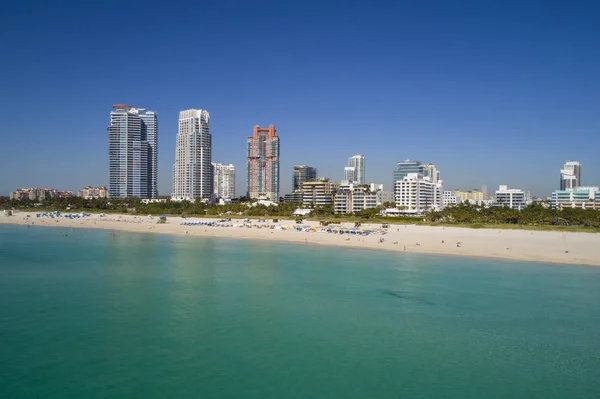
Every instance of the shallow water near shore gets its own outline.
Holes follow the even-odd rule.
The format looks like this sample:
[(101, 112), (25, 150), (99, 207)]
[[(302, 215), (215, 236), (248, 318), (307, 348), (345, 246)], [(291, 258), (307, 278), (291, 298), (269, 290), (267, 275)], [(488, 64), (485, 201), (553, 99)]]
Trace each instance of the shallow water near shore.
[(0, 397), (13, 398), (308, 398), (596, 398), (600, 389), (600, 268), (354, 250), (325, 246), (76, 229), (0, 225)]

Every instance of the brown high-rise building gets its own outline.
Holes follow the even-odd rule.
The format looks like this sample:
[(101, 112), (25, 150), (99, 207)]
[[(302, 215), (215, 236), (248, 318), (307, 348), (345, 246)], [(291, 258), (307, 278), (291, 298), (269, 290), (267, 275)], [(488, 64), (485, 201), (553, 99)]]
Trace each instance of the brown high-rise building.
[(253, 198), (266, 197), (272, 201), (278, 201), (279, 197), (279, 189), (280, 163), (279, 159), (280, 153), (279, 138), (276, 134), (276, 128), (271, 124), (268, 128), (254, 127), (254, 134), (247, 141), (247, 194), (248, 198)]

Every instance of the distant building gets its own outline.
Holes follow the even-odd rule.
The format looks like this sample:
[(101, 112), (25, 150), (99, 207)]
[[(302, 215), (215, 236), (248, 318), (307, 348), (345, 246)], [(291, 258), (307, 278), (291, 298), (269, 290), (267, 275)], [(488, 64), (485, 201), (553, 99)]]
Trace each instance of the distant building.
[(187, 200), (192, 202), (198, 200), (208, 202), (212, 202), (214, 195), (214, 184), (212, 160), (212, 137), (210, 131), (210, 116), (208, 111), (199, 109), (189, 109), (179, 112), (179, 123), (176, 144), (175, 162), (173, 168), (173, 187), (172, 200), (177, 201)]
[(582, 165), (577, 161), (570, 161), (566, 162), (560, 172), (560, 190), (572, 190), (582, 185), (581, 176), (581, 171)]
[(394, 193), (391, 191), (380, 190), (376, 190), (377, 204), (377, 206), (383, 206), (383, 204), (390, 202), (394, 203)]
[(467, 191), (463, 191), (455, 190), (454, 191), (453, 195), (459, 199), (459, 202), (463, 202), (468, 201), (471, 203), (475, 203), (483, 201), (485, 198), (484, 193), (478, 190), (474, 189), (474, 190)]
[(355, 167), (349, 167), (349, 166), (344, 168), (344, 177), (343, 181), (347, 183), (352, 183), (357, 184), (356, 175), (357, 175)]
[(396, 182), (394, 191), (396, 207), (403, 209), (407, 213), (422, 213), (431, 210), (439, 210), (443, 208), (443, 181), (439, 179), (438, 183), (431, 182), (430, 177), (425, 177), (419, 173), (409, 173), (401, 180)]
[[(346, 180), (352, 183), (365, 184), (365, 162), (364, 155), (359, 155), (352, 156), (348, 160), (348, 167), (344, 170), (345, 177), (344, 181)], [(347, 174), (352, 170), (352, 176), (347, 176)], [(352, 178), (346, 178), (347, 177), (351, 177)], [(352, 169), (348, 168), (354, 168)]]
[(235, 198), (235, 166), (231, 164), (229, 165), (225, 165), (218, 163), (212, 163), (213, 167), (214, 183), (213, 185), (214, 189), (214, 194), (215, 198), (226, 199), (231, 199)]
[(333, 204), (333, 198), (337, 185), (326, 178), (321, 178), (320, 180), (312, 182), (303, 182), (302, 187), (303, 199), (302, 203), (304, 207), (321, 207), (331, 205)]
[(317, 178), (317, 169), (313, 167), (305, 165), (294, 165), (293, 168), (293, 184), (292, 186), (294, 191), (300, 190), (302, 183), (310, 181), (315, 181)]
[(425, 164), (425, 169), (424, 176), (426, 177), (430, 177), (430, 181), (433, 183), (437, 184), (440, 179), (440, 173), (437, 169), (435, 165), (435, 164), (430, 163), (426, 165)]
[(11, 200), (35, 200), (39, 201), (44, 200), (50, 198), (58, 198), (60, 195), (60, 193), (64, 193), (64, 196), (68, 196), (68, 192), (60, 192), (56, 189), (42, 188), (22, 188), (8, 194)]
[(498, 190), (496, 190), (495, 195), (494, 206), (502, 206), (517, 210), (521, 210), (525, 208), (527, 204), (527, 199), (525, 194), (523, 190), (519, 189), (508, 189), (508, 185), (500, 185)]
[(268, 128), (254, 127), (254, 135), (247, 138), (247, 198), (253, 198), (266, 197), (275, 202), (279, 200), (280, 156), (280, 140), (276, 133), (275, 126), (271, 125)]
[(107, 129), (108, 133), (109, 165), (109, 198), (126, 198), (130, 197), (147, 198), (154, 198), (158, 197), (157, 181), (158, 121), (156, 112), (137, 109), (125, 104), (115, 104), (110, 115), (110, 125)]
[(74, 192), (71, 190), (67, 190), (65, 191), (59, 191), (58, 193), (58, 197), (61, 198), (67, 198), (74, 197)]
[(108, 190), (105, 186), (99, 187), (88, 186), (78, 191), (78, 196), (84, 199), (91, 199), (108, 198)]
[(453, 191), (446, 190), (448, 191), (443, 191), (443, 201), (444, 207), (449, 206), (456, 205), (460, 203), (461, 203), (461, 201), (459, 197), (455, 196)]
[(594, 187), (577, 187), (572, 190), (557, 190), (552, 193), (552, 208), (557, 209), (576, 208), (600, 210), (600, 202), (595, 201), (600, 198), (599, 187), (592, 186)]

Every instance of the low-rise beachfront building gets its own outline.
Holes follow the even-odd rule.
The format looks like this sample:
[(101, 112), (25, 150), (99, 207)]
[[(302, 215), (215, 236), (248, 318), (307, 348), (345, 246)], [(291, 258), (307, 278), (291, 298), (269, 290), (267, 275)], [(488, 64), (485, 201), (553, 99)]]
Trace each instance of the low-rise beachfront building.
[(284, 201), (285, 203), (289, 203), (302, 204), (303, 202), (303, 192), (300, 190), (298, 190), (291, 193), (289, 193), (284, 195)]
[(453, 191), (445, 190), (447, 191), (443, 191), (443, 203), (444, 207), (449, 206), (457, 205), (461, 202), (460, 198), (455, 195), (454, 195)]
[(78, 196), (84, 199), (93, 199), (108, 198), (108, 188), (104, 186), (98, 187), (87, 186), (82, 189), (78, 191)]
[(576, 187), (575, 189), (563, 190), (557, 190), (552, 193), (552, 209), (559, 209), (572, 208), (589, 209), (600, 210), (600, 202), (596, 202), (596, 199), (600, 197), (599, 192), (599, 187), (595, 186), (589, 187)]
[[(336, 192), (334, 198), (334, 212), (338, 214), (351, 214), (359, 212), (363, 210), (375, 208), (379, 206), (378, 201), (382, 198), (378, 196), (378, 191), (373, 191), (368, 185), (359, 185), (343, 182)], [(381, 188), (376, 186), (372, 185), (370, 186), (374, 188)]]
[(303, 207), (321, 207), (328, 206), (333, 204), (334, 194), (337, 188), (337, 184), (328, 180), (327, 178), (323, 178), (316, 181), (302, 183), (303, 202), (302, 200)]
[(495, 193), (494, 206), (500, 206), (507, 207), (511, 209), (520, 210), (524, 209), (527, 205), (527, 199), (524, 191), (520, 189), (509, 189), (507, 185), (500, 185), (499, 188)]
[(439, 210), (443, 209), (443, 181), (441, 180), (434, 184), (429, 176), (425, 177), (420, 173), (409, 173), (404, 177), (395, 183), (394, 191), (396, 207), (407, 213), (422, 213), (431, 210)]
[(145, 204), (158, 203), (166, 203), (168, 199), (164, 198), (147, 198), (145, 199), (141, 199), (141, 202)]

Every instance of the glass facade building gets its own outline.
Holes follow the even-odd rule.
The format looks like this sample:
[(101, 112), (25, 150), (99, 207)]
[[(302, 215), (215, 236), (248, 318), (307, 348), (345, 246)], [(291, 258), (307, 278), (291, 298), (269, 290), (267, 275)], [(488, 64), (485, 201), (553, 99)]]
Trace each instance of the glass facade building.
[(303, 182), (313, 181), (317, 179), (317, 169), (313, 167), (304, 165), (295, 165), (293, 168), (293, 183), (292, 187), (294, 192), (300, 189)]
[(110, 125), (107, 129), (108, 133), (109, 167), (109, 198), (126, 198), (130, 197), (147, 198), (154, 198), (158, 196), (157, 182), (158, 120), (155, 112), (137, 109), (125, 104), (115, 104), (110, 115)]

